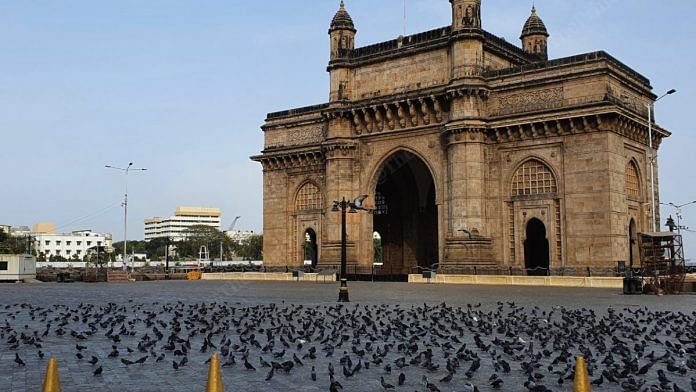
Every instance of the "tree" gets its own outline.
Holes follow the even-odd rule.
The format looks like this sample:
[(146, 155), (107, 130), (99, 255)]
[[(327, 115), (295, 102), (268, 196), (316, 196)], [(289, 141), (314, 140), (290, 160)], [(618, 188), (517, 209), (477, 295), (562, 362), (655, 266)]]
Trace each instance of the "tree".
[(243, 241), (237, 254), (247, 261), (257, 261), (263, 259), (263, 235), (254, 235)]
[(177, 252), (180, 257), (187, 258), (199, 258), (199, 253), (202, 246), (206, 247), (209, 253), (209, 258), (214, 259), (221, 258), (220, 249), (222, 245), (223, 254), (222, 259), (231, 252), (237, 249), (237, 245), (224, 233), (213, 227), (201, 225), (197, 225), (189, 228), (185, 231), (185, 239), (181, 241), (176, 242)]
[(375, 238), (373, 239), (374, 249), (374, 258), (373, 263), (377, 264), (382, 263), (383, 263), (383, 251), (381, 238)]
[(9, 234), (0, 229), (0, 253), (9, 254), (23, 254), (29, 251), (29, 245), (30, 237), (16, 237)]

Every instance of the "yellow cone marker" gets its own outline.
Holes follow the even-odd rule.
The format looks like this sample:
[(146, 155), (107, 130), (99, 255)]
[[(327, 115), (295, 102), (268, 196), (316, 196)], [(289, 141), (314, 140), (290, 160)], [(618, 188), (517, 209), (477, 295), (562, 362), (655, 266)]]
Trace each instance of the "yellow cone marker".
[(44, 392), (61, 392), (61, 387), (59, 375), (57, 365), (57, 360), (54, 358), (49, 359), (49, 360), (45, 377), (42, 390)]
[(584, 357), (576, 357), (576, 363), (574, 381), (573, 392), (591, 392), (591, 388), (588, 374)]
[(206, 392), (224, 392), (224, 388), (223, 384), (222, 375), (220, 371), (220, 366), (218, 353), (212, 355), (209, 367), (209, 371), (207, 383), (206, 388)]

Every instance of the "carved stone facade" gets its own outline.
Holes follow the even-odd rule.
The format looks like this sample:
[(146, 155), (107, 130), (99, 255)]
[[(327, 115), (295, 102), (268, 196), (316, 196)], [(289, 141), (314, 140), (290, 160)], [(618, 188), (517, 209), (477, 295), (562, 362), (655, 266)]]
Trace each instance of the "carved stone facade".
[[(319, 268), (340, 263), (340, 214), (330, 211), (334, 201), (366, 194), (373, 213), (348, 214), (348, 263), (356, 272), (373, 270), (374, 232), (382, 238), (384, 264), (375, 271), (385, 274), (404, 274), (438, 263), (443, 270), (475, 266), (526, 268), (530, 274), (543, 273), (549, 268), (615, 267), (618, 260), (630, 261), (631, 236), (650, 227), (648, 140), (645, 107), (655, 100), (649, 80), (602, 51), (547, 60), (547, 31), (535, 9), (523, 28), (522, 49), (481, 29), (481, 0), (451, 0), (453, 25), (361, 48), (354, 48), (355, 25), (342, 4), (330, 27), (331, 59), (328, 68), (331, 84), (328, 103), (269, 114), (263, 127), (266, 142), (262, 154), (252, 158), (262, 164), (264, 172), (264, 261), (267, 266), (300, 267), (307, 258), (306, 240), (313, 239)], [(657, 147), (670, 133), (655, 125), (652, 140)]]

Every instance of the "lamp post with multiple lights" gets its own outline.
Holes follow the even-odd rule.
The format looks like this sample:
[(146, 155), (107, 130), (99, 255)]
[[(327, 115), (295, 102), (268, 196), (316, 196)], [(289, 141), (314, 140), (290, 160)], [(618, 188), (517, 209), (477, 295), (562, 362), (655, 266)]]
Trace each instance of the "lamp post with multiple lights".
[(656, 209), (654, 175), (654, 165), (655, 161), (652, 136), (653, 124), (654, 105), (663, 98), (667, 96), (676, 93), (676, 89), (671, 89), (651, 103), (645, 105), (648, 110), (648, 134), (649, 156), (650, 183), (652, 222), (652, 231), (657, 232)]
[(686, 227), (682, 227), (680, 222), (683, 217), (682, 213), (684, 207), (694, 204), (696, 204), (696, 200), (690, 202), (679, 205), (676, 204), (672, 202), (668, 203), (660, 203), (661, 205), (673, 207), (675, 209), (677, 220), (677, 224), (676, 226), (678, 234), (682, 235), (681, 234), (681, 229), (689, 229)]
[(338, 302), (350, 302), (347, 284), (346, 270), (347, 266), (347, 245), (346, 222), (346, 217), (347, 213), (355, 214), (360, 210), (370, 211), (367, 208), (363, 207), (363, 202), (369, 196), (363, 195), (357, 198), (352, 202), (347, 201), (345, 197), (340, 201), (334, 201), (333, 205), (332, 212), (341, 212), (341, 252), (340, 285)]
[[(114, 166), (110, 165), (105, 165), (106, 168), (120, 171), (124, 172), (125, 176), (125, 189), (124, 200), (122, 204), (124, 208), (124, 237), (123, 260), (123, 269), (125, 270), (127, 267), (127, 222), (128, 200), (128, 175), (130, 171), (146, 171), (146, 168), (133, 168), (133, 163), (131, 162), (124, 168)], [(131, 274), (133, 271), (133, 260), (131, 257)]]

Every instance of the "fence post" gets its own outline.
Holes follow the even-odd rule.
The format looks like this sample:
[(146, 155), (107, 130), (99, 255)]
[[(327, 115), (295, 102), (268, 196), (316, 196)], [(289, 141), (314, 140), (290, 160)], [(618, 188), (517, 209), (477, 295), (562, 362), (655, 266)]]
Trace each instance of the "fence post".
[(42, 392), (61, 392), (61, 384), (57, 366), (57, 360), (54, 358), (50, 358), (48, 364), (43, 385)]
[(206, 386), (206, 392), (224, 392), (223, 380), (220, 371), (219, 357), (217, 353), (214, 353), (211, 358), (209, 368), (208, 378)]
[(591, 388), (587, 371), (584, 357), (580, 356), (576, 358), (576, 362), (574, 379), (573, 392), (591, 392)]

